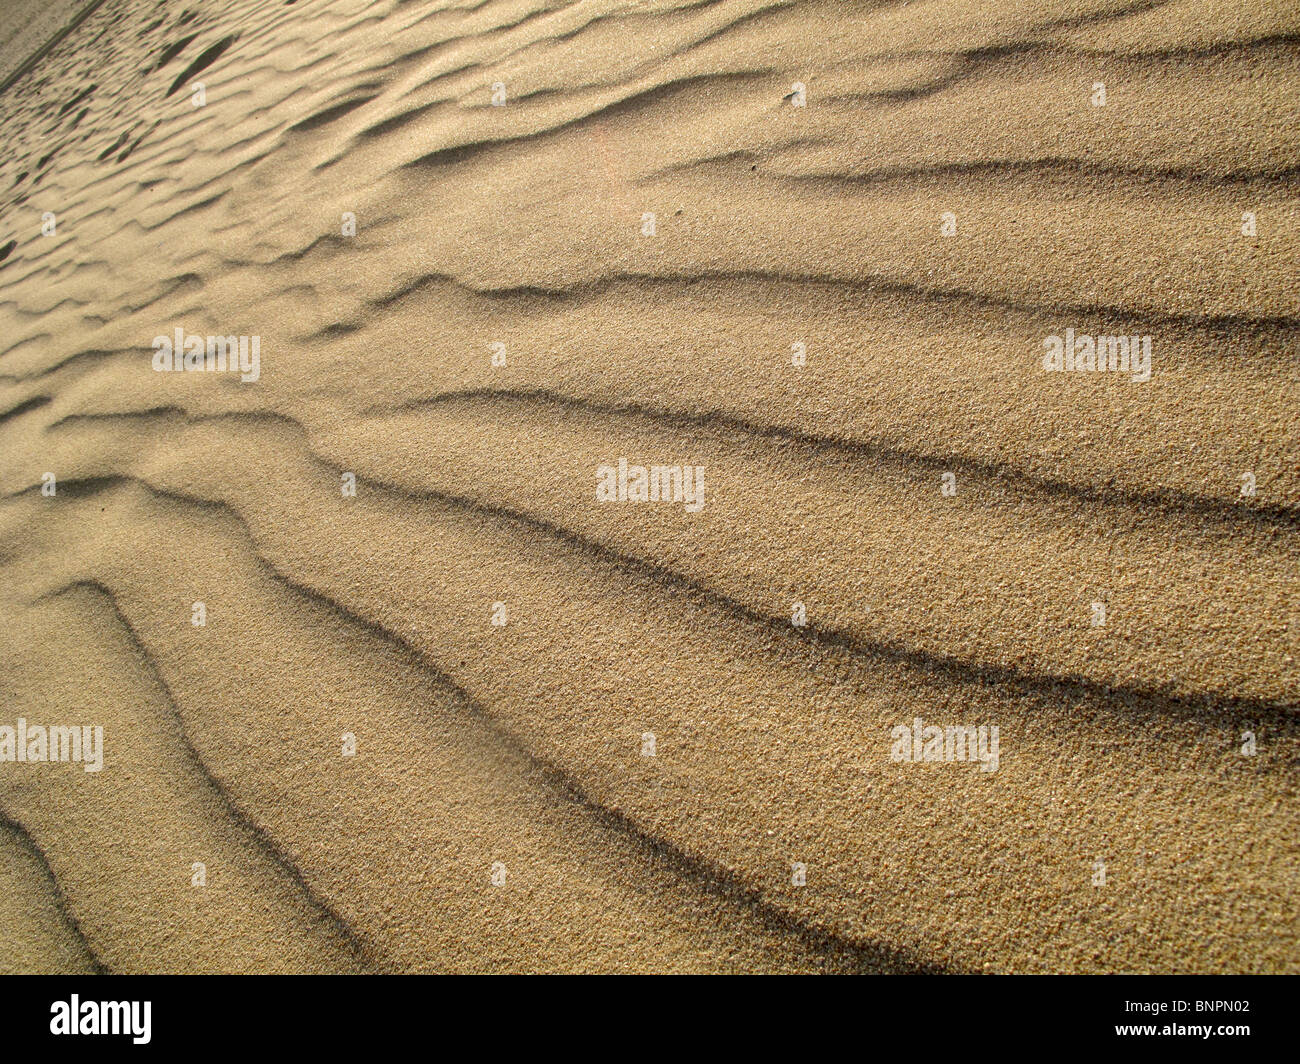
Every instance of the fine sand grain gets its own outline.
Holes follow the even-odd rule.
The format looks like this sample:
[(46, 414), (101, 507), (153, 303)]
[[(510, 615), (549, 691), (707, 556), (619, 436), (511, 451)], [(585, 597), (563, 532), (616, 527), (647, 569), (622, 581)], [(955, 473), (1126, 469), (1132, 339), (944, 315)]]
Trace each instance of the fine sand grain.
[[(875, 3), (214, 0), (21, 3), (0, 22), (0, 682), (1, 724), (102, 726), (104, 767), (6, 760), (0, 730), (0, 972), (619, 971), (1299, 972), (1300, 548), (1300, 9), (1284, 0), (919, 0)], [(260, 339), (256, 381), (228, 372), (156, 372), (154, 340), (184, 333)], [(702, 467), (703, 503), (599, 501), (598, 468), (631, 464)], [(1150, 372), (1047, 372), (1045, 340), (1071, 335), (1149, 337)], [(998, 762), (899, 760), (895, 729), (997, 728)]]

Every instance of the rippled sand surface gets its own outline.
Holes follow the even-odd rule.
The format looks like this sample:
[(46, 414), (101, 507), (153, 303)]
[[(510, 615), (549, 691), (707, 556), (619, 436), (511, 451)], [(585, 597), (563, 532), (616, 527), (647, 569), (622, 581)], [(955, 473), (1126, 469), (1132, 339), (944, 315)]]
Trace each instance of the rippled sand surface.
[[(0, 21), (1, 80), (46, 49), (0, 96), (0, 725), (102, 726), (104, 767), (0, 760), (0, 971), (1300, 971), (1297, 600), (1300, 583), (1300, 11), (1283, 1), (764, 3), (753, 0), (456, 4), (352, 0), (104, 0), (99, 5), (15, 4)], [(1150, 376), (1044, 370), (1045, 339), (1067, 333), (1150, 337)], [(156, 372), (154, 337), (185, 334), (259, 337), (257, 380), (228, 372)], [(598, 500), (598, 468), (628, 464), (702, 467), (703, 504)], [(998, 728), (998, 762), (899, 760), (894, 728)]]

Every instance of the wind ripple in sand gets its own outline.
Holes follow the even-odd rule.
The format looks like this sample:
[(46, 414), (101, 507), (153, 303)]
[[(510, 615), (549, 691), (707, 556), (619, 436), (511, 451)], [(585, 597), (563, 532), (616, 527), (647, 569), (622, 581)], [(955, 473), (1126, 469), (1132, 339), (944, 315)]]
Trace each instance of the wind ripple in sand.
[[(897, 5), (718, 3), (413, 5), (356, 1), (193, 3), (181, 15), (145, 0), (106, 0), (0, 94), (0, 204), (0, 545), (7, 703), (32, 720), (105, 725), (106, 769), (0, 764), (0, 931), (19, 970), (356, 970), (1295, 971), (1297, 702), (1297, 127), (1284, 102), (1296, 87), (1300, 25), (1280, 5), (1249, 4), (1226, 29), (1204, 2)], [(1150, 382), (1044, 374), (1042, 341), (1066, 329), (1153, 335)], [(618, 458), (705, 466), (704, 509), (596, 505), (595, 469)], [(187, 332), (261, 336), (261, 378), (151, 372), (152, 337)], [(912, 722), (1000, 726), (1001, 766), (892, 762), (890, 729)]]

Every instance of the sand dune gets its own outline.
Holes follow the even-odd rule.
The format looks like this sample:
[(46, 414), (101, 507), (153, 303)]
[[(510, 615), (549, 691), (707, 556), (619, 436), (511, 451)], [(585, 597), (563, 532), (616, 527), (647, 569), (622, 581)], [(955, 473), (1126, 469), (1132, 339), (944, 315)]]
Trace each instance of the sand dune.
[[(103, 765), (0, 763), (0, 971), (1297, 971), (1298, 686), (1300, 223), (1300, 18), (1286, 3), (1028, 1), (1023, 3), (500, 2), (105, 0), (58, 40), (76, 12), (51, 9), (40, 31), (5, 22), (0, 173), (0, 650), (8, 724), (103, 726)], [(699, 467), (700, 505), (599, 501), (599, 469), (627, 465)], [(893, 730), (915, 721), (999, 730), (997, 762), (899, 761)], [(156, 372), (154, 338), (186, 335), (259, 338), (255, 371)], [(1046, 372), (1043, 353), (1066, 336), (1125, 337), (1123, 371)]]

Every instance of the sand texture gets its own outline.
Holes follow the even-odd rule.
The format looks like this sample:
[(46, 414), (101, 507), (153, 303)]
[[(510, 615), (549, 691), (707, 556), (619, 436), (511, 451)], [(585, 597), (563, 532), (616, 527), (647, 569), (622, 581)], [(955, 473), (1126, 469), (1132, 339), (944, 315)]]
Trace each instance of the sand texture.
[[(1300, 639), (1300, 7), (1287, 0), (919, 0), (862, 4), (744, 0), (423, 3), (398, 0), (105, 0), (47, 48), (85, 5), (15, 2), (0, 15), (0, 81), (46, 49), (0, 96), (0, 726), (102, 726), (103, 766), (6, 758), (0, 729), (0, 972), (629, 971), (1300, 972)], [(258, 373), (156, 370), (154, 342), (175, 332), (259, 339)], [(601, 498), (601, 470), (630, 465), (699, 468), (700, 503)], [(899, 756), (895, 728), (998, 729), (998, 761)], [(1046, 370), (1051, 336), (1134, 336), (1130, 371)]]

